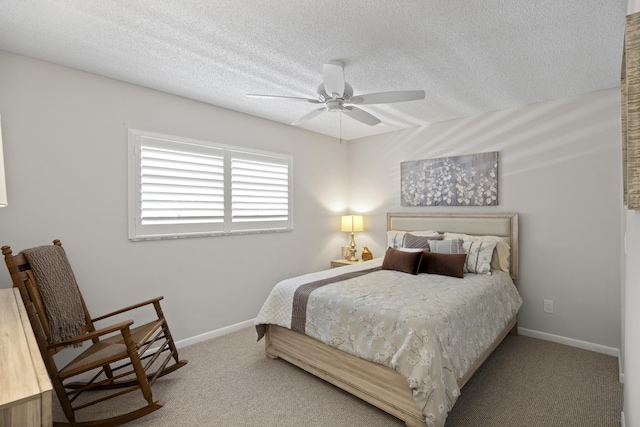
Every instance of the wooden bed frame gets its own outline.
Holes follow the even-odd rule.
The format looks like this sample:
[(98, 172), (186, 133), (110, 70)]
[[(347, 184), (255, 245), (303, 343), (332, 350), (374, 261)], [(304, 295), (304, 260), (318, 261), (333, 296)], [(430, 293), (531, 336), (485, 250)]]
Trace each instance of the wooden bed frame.
[[(361, 359), (333, 348), (305, 335), (274, 325), (268, 325), (265, 344), (267, 356), (271, 358), (281, 358), (323, 379), (404, 421), (408, 427), (426, 427), (424, 418), (414, 401), (408, 383), (401, 375), (386, 366)], [(401, 230), (405, 231), (430, 230), (454, 232), (475, 235), (491, 235), (504, 237), (510, 244), (510, 275), (517, 286), (518, 268), (518, 213), (387, 213), (387, 230)], [(464, 385), (507, 335), (517, 333), (517, 316), (515, 316), (492, 344), (478, 359), (472, 366), (469, 371), (458, 383), (460, 387)]]

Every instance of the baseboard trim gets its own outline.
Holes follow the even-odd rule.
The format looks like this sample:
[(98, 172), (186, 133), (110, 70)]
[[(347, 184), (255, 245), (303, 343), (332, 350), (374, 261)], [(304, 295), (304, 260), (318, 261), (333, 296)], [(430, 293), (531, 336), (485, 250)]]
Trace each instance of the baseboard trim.
[[(520, 327), (517, 330), (519, 334), (530, 337), (558, 343), (604, 354), (620, 358), (620, 350), (616, 348), (601, 345), (585, 341), (578, 340), (561, 336), (538, 331)], [(176, 347), (180, 348), (188, 346), (211, 339), (229, 334), (236, 331), (255, 325), (255, 319), (250, 319), (245, 321), (188, 338), (177, 341), (175, 341)], [(621, 374), (622, 378), (625, 375)]]
[(518, 333), (530, 337), (549, 341), (596, 352), (616, 357), (620, 360), (620, 350), (616, 348), (601, 345), (589, 342), (574, 339), (538, 331), (519, 327), (518, 329)]
[[(616, 348), (601, 345), (589, 342), (574, 339), (538, 331), (525, 328), (519, 327), (517, 332), (522, 335), (566, 345), (617, 357), (620, 363), (620, 350)], [(256, 319), (250, 319), (245, 321), (188, 338), (174, 342), (178, 348), (182, 348), (218, 337), (223, 336), (254, 325)], [(624, 374), (620, 368), (619, 381), (624, 385)]]
[[(180, 340), (174, 342), (178, 348), (181, 348), (212, 339), (218, 337), (226, 335), (231, 333), (254, 325), (255, 319), (251, 319), (239, 323), (201, 334), (196, 336)], [(257, 334), (256, 337), (257, 340)]]
[(626, 422), (625, 421), (624, 411), (622, 411), (621, 414), (621, 427), (625, 427)]

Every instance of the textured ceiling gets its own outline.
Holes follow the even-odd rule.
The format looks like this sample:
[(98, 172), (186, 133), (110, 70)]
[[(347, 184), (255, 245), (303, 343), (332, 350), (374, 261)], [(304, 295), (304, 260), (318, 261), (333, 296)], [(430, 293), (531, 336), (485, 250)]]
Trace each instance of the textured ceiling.
[[(425, 89), (426, 100), (361, 107), (383, 121), (372, 128), (346, 116), (342, 117), (342, 137), (347, 140), (415, 126), (576, 95), (618, 86), (627, 0), (397, 0), (240, 0), (105, 0), (0, 0), (0, 49), (132, 83), (288, 124), (314, 109), (318, 105), (291, 101), (247, 98), (248, 93), (311, 97), (322, 80), (322, 63), (337, 60), (344, 62), (346, 80), (357, 94), (401, 90)], [(325, 113), (299, 127), (339, 138), (341, 130), (340, 113)]]

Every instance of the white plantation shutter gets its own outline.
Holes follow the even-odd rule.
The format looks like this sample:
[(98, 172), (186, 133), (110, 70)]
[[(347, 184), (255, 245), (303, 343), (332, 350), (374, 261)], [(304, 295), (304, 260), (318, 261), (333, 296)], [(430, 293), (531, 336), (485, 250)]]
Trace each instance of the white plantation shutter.
[(130, 154), (130, 225), (129, 238), (134, 240), (257, 232), (290, 230), (292, 222), (290, 180), (291, 160), (290, 156), (238, 149), (233, 147), (130, 130), (129, 134)]
[(241, 229), (285, 227), (289, 224), (289, 163), (287, 158), (254, 154), (245, 152), (231, 151), (231, 175), (232, 229)]
[(221, 155), (209, 155), (165, 150), (147, 146), (141, 146), (141, 214), (142, 224), (162, 224), (219, 223), (224, 221), (224, 161)]

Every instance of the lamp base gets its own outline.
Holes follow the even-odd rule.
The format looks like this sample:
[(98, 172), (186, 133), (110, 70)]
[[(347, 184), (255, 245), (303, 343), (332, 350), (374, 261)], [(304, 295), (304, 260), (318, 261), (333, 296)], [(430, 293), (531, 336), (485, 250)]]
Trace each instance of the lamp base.
[(357, 257), (357, 249), (353, 241), (351, 245), (349, 248), (351, 255), (348, 259), (348, 261), (359, 261), (359, 259)]

